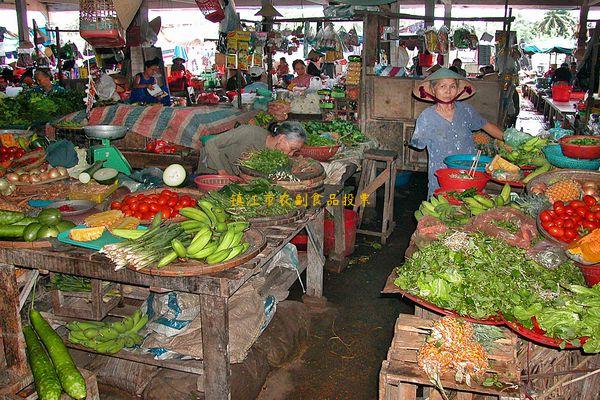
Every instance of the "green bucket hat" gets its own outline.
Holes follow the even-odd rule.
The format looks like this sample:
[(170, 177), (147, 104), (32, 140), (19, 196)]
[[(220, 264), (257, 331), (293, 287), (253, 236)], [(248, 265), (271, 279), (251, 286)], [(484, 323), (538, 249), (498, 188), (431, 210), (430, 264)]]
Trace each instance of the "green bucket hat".
[(431, 82), (436, 80), (448, 78), (455, 79), (458, 81), (458, 93), (456, 97), (453, 101), (460, 100), (464, 100), (474, 95), (476, 91), (472, 84), (464, 77), (447, 68), (441, 68), (423, 80), (418, 86), (413, 89), (413, 95), (420, 100), (430, 102), (439, 102), (439, 100), (435, 97), (431, 86)]

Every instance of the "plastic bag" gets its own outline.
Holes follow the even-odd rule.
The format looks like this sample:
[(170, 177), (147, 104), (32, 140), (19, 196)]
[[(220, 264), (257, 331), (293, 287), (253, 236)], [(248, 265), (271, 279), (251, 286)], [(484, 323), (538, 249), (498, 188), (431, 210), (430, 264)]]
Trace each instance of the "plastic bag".
[(425, 45), (426, 49), (430, 52), (437, 52), (438, 44), (438, 35), (434, 28), (430, 28), (425, 31), (424, 35), (425, 39)]
[(328, 23), (316, 34), (316, 50), (320, 52), (332, 51), (336, 50), (340, 41), (338, 36), (332, 23)]
[(348, 31), (347, 40), (347, 45), (352, 46), (358, 46), (359, 44), (359, 38), (355, 27), (353, 27)]
[[(442, 55), (447, 54), (447, 53), (449, 49), (448, 42), (449, 44), (449, 29), (445, 26), (441, 26), (437, 34), (437, 48), (436, 52), (440, 55)], [(440, 63), (441, 64), (444, 62)]]
[(472, 232), (479, 231), (491, 237), (500, 239), (512, 246), (528, 249), (532, 246), (532, 242), (536, 239), (538, 235), (535, 220), (518, 210), (508, 207), (498, 207), (490, 210), (473, 217), (466, 229)]
[(470, 36), (470, 31), (466, 29), (462, 28), (460, 28), (455, 30), (453, 37), (453, 43), (456, 48), (461, 49), (465, 49), (469, 48), (471, 43)]
[(533, 137), (527, 133), (526, 133), (515, 128), (509, 128), (504, 131), (503, 137), (505, 144), (515, 149)]
[(428, 215), (424, 215), (419, 221), (416, 229), (411, 238), (411, 242), (420, 249), (425, 247), (437, 240), (439, 236), (447, 232), (448, 228), (442, 221), (437, 218)]
[(527, 251), (526, 256), (528, 259), (532, 260), (549, 269), (555, 269), (568, 260), (563, 249), (558, 245), (545, 240), (542, 240)]
[(574, 131), (566, 129), (561, 128), (561, 124), (560, 120), (555, 122), (555, 127), (548, 130), (549, 133), (551, 138), (557, 141), (563, 137), (573, 135)]

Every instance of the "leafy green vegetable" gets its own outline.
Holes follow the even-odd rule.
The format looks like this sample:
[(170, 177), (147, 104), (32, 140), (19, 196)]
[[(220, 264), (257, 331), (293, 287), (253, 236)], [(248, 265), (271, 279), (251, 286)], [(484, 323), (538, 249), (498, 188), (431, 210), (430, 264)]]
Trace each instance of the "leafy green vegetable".
[(596, 146), (600, 145), (600, 140), (593, 138), (581, 138), (579, 139), (570, 140), (567, 144), (580, 145), (592, 146)]
[(554, 269), (545, 268), (526, 257), (526, 251), (509, 245), (498, 239), (488, 237), (475, 232), (459, 242), (452, 243), (447, 236), (418, 251), (402, 266), (397, 268), (398, 275), (395, 284), (405, 290), (429, 301), (440, 307), (456, 311), (461, 315), (482, 319), (497, 315), (499, 311), (509, 320), (516, 321), (528, 328), (533, 328), (532, 316), (548, 336), (572, 343), (582, 337), (589, 337), (582, 348), (589, 353), (600, 352), (600, 285), (590, 288), (584, 288), (581, 274), (572, 262), (567, 262)]
[(266, 148), (262, 150), (253, 150), (243, 155), (240, 159), (240, 165), (267, 175), (273, 174), (282, 171), (289, 171), (291, 167), (291, 160), (286, 154), (279, 150)]
[(0, 126), (20, 126), (27, 127), (33, 125), (40, 125), (54, 120), (67, 114), (83, 109), (85, 106), (83, 102), (84, 93), (71, 90), (67, 90), (63, 92), (53, 92), (46, 94), (38, 93), (30, 91), (24, 92), (13, 98), (0, 98)]
[[(303, 124), (307, 133), (307, 140), (306, 145), (311, 146), (330, 146), (339, 142), (344, 144), (350, 146), (367, 141), (368, 139), (360, 130), (356, 124), (352, 122), (339, 119), (337, 119), (331, 122), (322, 122), (310, 121)], [(337, 140), (323, 136), (323, 134), (336, 134), (340, 136)]]

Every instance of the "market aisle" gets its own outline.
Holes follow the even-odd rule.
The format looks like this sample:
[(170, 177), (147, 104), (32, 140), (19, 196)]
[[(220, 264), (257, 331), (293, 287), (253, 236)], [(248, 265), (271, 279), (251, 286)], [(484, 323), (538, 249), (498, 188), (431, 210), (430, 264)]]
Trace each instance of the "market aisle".
[[(412, 306), (404, 304), (398, 297), (382, 297), (380, 293), (391, 270), (401, 262), (410, 237), (416, 225), (412, 214), (426, 193), (426, 174), (414, 174), (408, 187), (397, 190), (395, 200), (395, 217), (397, 226), (388, 245), (380, 249), (375, 249), (370, 237), (358, 236), (359, 247), (352, 257), (354, 264), (341, 274), (325, 274), (324, 293), (332, 307), (321, 313), (313, 313), (312, 323), (308, 346), (303, 355), (289, 365), (271, 372), (259, 400), (304, 399), (318, 400), (333, 399), (373, 399), (377, 397), (379, 371), (392, 339), (395, 320), (400, 312), (412, 312)], [(290, 299), (301, 299), (301, 290), (294, 286)]]
[(520, 111), (517, 119), (516, 126), (517, 129), (521, 129), (526, 132), (532, 134), (537, 134), (543, 127), (543, 115), (537, 112), (529, 99), (525, 98), (521, 94), (520, 101)]

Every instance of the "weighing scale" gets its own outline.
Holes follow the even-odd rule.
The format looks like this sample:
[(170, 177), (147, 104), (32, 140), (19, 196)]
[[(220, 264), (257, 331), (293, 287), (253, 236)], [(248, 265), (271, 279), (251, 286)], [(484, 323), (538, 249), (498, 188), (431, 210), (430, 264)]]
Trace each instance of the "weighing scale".
[(132, 171), (130, 164), (119, 150), (115, 147), (111, 145), (110, 141), (120, 139), (126, 135), (128, 128), (126, 127), (111, 125), (90, 125), (84, 127), (85, 136), (91, 139), (101, 140), (101, 144), (94, 145), (90, 147), (88, 154), (89, 163), (92, 164), (99, 161), (103, 161), (103, 167), (116, 169), (119, 172), (129, 176)]

